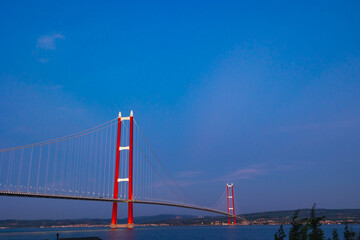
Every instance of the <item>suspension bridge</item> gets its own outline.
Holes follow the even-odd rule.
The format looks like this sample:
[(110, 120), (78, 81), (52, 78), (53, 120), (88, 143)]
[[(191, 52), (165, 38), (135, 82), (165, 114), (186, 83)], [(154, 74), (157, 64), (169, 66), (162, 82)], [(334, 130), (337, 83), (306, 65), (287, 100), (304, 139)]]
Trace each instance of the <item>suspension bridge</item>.
[[(128, 228), (132, 228), (134, 224), (133, 217), (133, 204), (149, 204), (162, 205), (200, 210), (228, 216), (228, 224), (231, 224), (230, 217), (235, 225), (235, 218), (243, 219), (235, 215), (233, 184), (226, 186), (227, 198), (223, 196), (213, 207), (208, 207), (197, 204), (186, 195), (166, 169), (153, 150), (135, 120), (132, 110), (129, 117), (122, 117), (120, 112), (118, 117), (95, 127), (69, 135), (37, 143), (0, 150), (0, 196), (45, 198), (113, 202), (111, 228), (117, 228), (117, 209), (118, 203), (128, 203)], [(220, 203), (227, 200), (227, 210), (222, 208)]]

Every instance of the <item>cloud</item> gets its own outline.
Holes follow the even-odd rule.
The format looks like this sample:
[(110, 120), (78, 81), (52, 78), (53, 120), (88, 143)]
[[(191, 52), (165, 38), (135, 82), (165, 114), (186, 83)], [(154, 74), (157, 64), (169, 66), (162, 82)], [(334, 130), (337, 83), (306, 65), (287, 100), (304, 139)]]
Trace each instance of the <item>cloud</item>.
[(65, 39), (65, 36), (59, 33), (55, 33), (55, 34), (41, 36), (37, 41), (37, 47), (38, 49), (51, 50), (56, 50), (55, 40), (58, 39)]
[(263, 175), (271, 171), (283, 170), (277, 167), (275, 168), (267, 168), (263, 165), (255, 165), (245, 168), (239, 169), (233, 172), (227, 173), (227, 174), (210, 179), (198, 179), (196, 180), (192, 179), (203, 173), (199, 171), (193, 171), (183, 172), (177, 175), (181, 179), (177, 181), (177, 185), (185, 186), (199, 184), (203, 184), (221, 182), (233, 181), (240, 180), (251, 179), (261, 175)]
[(181, 178), (194, 178), (202, 174), (202, 172), (200, 171), (184, 171), (186, 172), (182, 172), (178, 174), (178, 177)]
[(203, 175), (203, 172), (197, 171), (189, 171), (178, 173), (176, 183), (180, 186), (184, 187), (185, 186), (206, 184), (215, 183), (224, 183), (245, 180), (253, 179), (261, 176), (270, 174), (276, 172), (287, 171), (294, 168), (295, 166), (287, 164), (280, 165), (276, 164), (270, 165), (265, 163), (261, 164), (253, 165), (243, 168), (238, 169), (234, 171), (212, 178), (202, 178), (198, 176)]
[(255, 177), (261, 175), (265, 174), (268, 170), (261, 166), (252, 166), (252, 167), (240, 169), (225, 176), (223, 176), (227, 178), (228, 179), (238, 180), (243, 179), (250, 179)]

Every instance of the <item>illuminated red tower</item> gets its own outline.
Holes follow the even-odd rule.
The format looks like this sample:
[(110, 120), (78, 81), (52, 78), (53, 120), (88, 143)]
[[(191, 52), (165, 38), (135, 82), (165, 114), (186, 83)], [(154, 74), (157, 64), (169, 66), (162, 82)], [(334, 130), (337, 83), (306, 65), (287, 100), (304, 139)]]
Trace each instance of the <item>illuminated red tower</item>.
[[(113, 197), (114, 199), (118, 199), (118, 186), (119, 172), (120, 152), (121, 131), (121, 112), (120, 112), (118, 117), (117, 136), (116, 155), (115, 171), (114, 186), (114, 192)], [(112, 219), (111, 224), (111, 228), (115, 228), (117, 226), (115, 226), (117, 222), (117, 202), (113, 202)]]
[[(118, 120), (117, 138), (116, 157), (115, 170), (114, 189), (114, 193), (113, 198), (118, 200), (118, 186), (119, 182), (124, 182), (128, 181), (129, 184), (128, 189), (128, 228), (133, 228), (134, 225), (133, 220), (133, 112), (132, 110), (129, 117), (121, 117), (121, 113), (119, 113)], [(124, 150), (129, 150), (129, 178), (119, 178), (120, 152), (120, 151)], [(129, 120), (129, 146), (121, 147), (121, 122), (125, 120)], [(112, 219), (111, 224), (111, 228), (116, 228), (117, 218), (117, 202), (113, 202)]]
[(130, 124), (129, 143), (129, 185), (128, 190), (129, 188), (128, 201), (129, 199), (128, 206), (128, 228), (133, 228), (134, 223), (133, 222), (133, 176), (133, 111), (131, 111), (130, 116)]
[[(230, 225), (230, 216), (229, 216), (230, 214), (233, 215), (233, 222), (234, 226), (236, 224), (235, 213), (234, 197), (233, 184), (227, 184), (227, 198), (228, 214), (229, 214), (228, 217), (228, 225)], [(231, 195), (229, 195), (229, 188), (231, 188)], [(230, 203), (232, 203), (232, 205), (230, 208)], [(229, 200), (231, 197), (232, 201)]]

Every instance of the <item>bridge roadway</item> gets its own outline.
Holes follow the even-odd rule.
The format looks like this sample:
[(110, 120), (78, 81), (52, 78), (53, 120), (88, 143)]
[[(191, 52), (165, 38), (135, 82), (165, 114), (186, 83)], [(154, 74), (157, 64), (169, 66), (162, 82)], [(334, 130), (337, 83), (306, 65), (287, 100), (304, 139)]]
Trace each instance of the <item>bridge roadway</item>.
[[(229, 214), (226, 212), (213, 209), (199, 206), (179, 203), (166, 202), (152, 201), (137, 200), (119, 199), (108, 198), (96, 197), (70, 196), (72, 195), (60, 195), (50, 194), (32, 193), (16, 192), (6, 191), (0, 191), (0, 196), (26, 197), (39, 198), (63, 199), (76, 200), (98, 201), (111, 202), (121, 202), (125, 203), (132, 202), (138, 204), (147, 204), (160, 205), (177, 207), (184, 208), (199, 210), (204, 211), (215, 213), (227, 216), (234, 217), (233, 215)], [(245, 219), (235, 215), (236, 218), (246, 221)]]

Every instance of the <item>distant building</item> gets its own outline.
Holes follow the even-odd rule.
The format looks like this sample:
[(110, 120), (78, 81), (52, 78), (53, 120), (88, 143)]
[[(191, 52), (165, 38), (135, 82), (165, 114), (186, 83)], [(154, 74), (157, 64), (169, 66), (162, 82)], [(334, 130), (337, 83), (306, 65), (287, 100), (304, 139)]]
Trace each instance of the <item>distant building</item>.
[(60, 240), (102, 240), (101, 238), (97, 237), (82, 237), (78, 238), (60, 238)]

